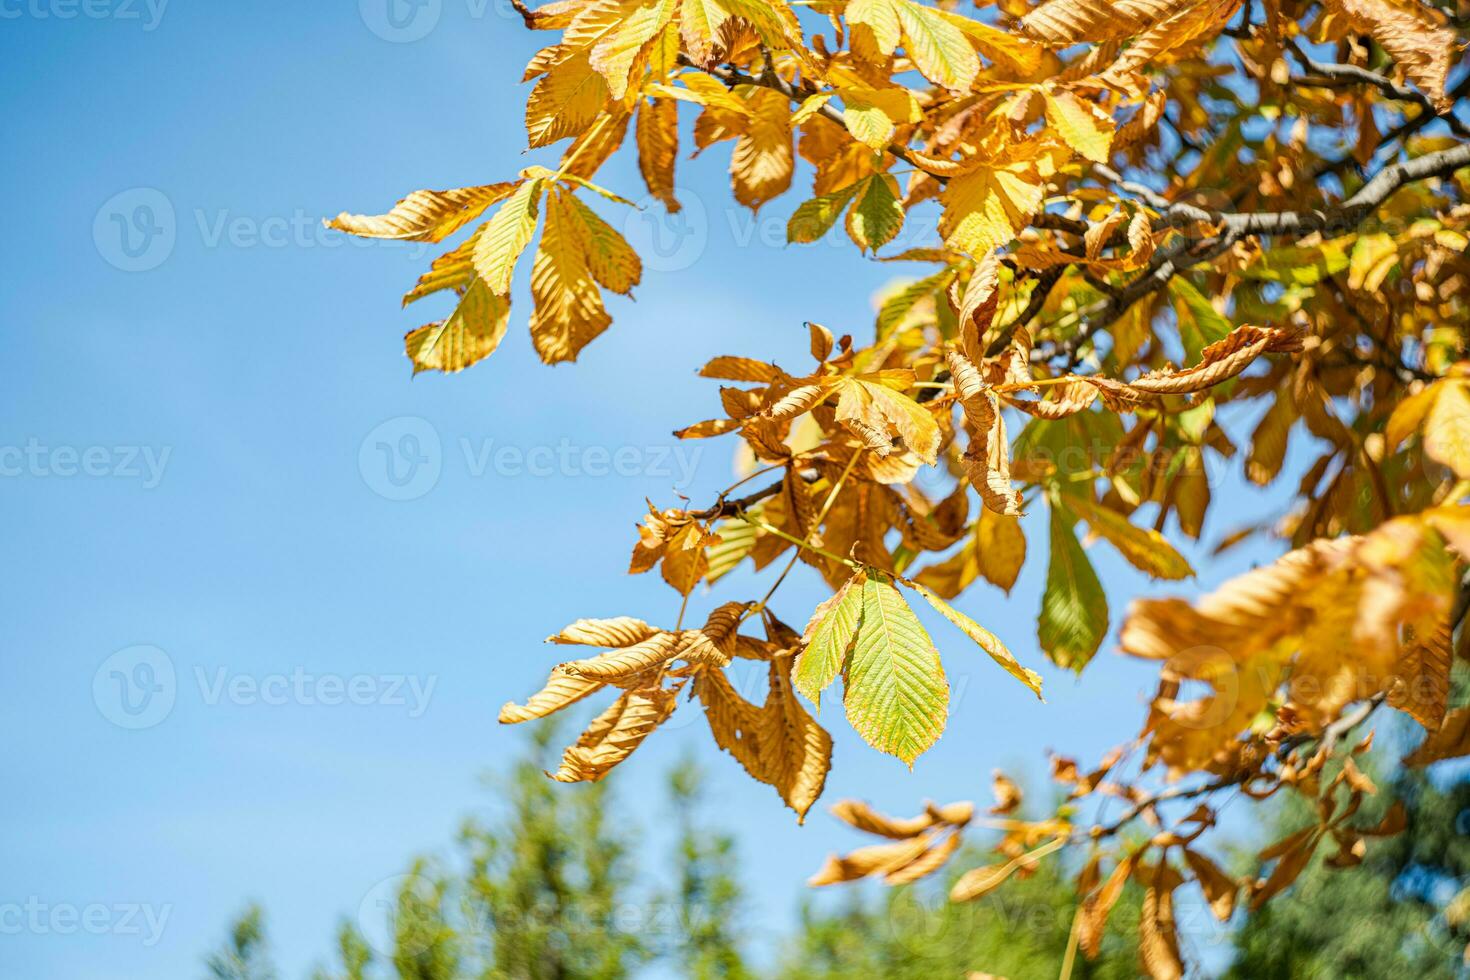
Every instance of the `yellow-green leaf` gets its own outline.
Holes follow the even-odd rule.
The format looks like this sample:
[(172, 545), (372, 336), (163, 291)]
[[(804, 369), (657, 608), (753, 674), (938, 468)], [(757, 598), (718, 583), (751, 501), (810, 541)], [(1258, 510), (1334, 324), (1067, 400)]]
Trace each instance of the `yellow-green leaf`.
[(1094, 104), (1080, 99), (1069, 91), (1044, 91), (1046, 123), (1070, 146), (1080, 155), (1095, 162), (1104, 163), (1108, 162), (1111, 143), (1116, 127), (1112, 119)]
[(863, 590), (867, 575), (859, 570), (834, 595), (817, 607), (804, 632), (801, 651), (794, 666), (792, 678), (795, 688), (816, 705), (820, 706), (820, 693), (831, 684), (841, 670), (857, 636), (863, 613)]
[(849, 720), (861, 736), (876, 749), (896, 756), (909, 764), (934, 744), (944, 729), (947, 713), (949, 690), (939, 656), (926, 632), (893, 584), (879, 577), (866, 577), (863, 587), (863, 611), (857, 637), (846, 667), (844, 702)]
[(850, 203), (862, 185), (860, 180), (832, 193), (808, 200), (798, 207), (789, 221), (787, 230), (788, 242), (799, 243), (808, 243), (817, 241), (829, 231), (843, 211)]
[(900, 200), (897, 183), (892, 176), (884, 173), (871, 175), (862, 182), (862, 188), (848, 213), (846, 227), (850, 237), (862, 250), (875, 252), (898, 234), (904, 222), (904, 212)]
[(531, 180), (521, 185), (477, 234), (473, 257), (475, 271), (497, 295), (508, 296), (512, 276), (516, 263), (533, 235), (539, 215), (539, 208), (542, 185), (541, 180)]
[(864, 25), (871, 31), (879, 53), (890, 56), (901, 42), (901, 27), (896, 0), (850, 0), (845, 9), (846, 18), (850, 25)]
[(963, 33), (953, 24), (943, 18), (934, 10), (909, 0), (896, 0), (896, 8), (906, 41), (906, 52), (920, 72), (933, 83), (954, 91), (967, 91), (979, 70), (979, 59)]

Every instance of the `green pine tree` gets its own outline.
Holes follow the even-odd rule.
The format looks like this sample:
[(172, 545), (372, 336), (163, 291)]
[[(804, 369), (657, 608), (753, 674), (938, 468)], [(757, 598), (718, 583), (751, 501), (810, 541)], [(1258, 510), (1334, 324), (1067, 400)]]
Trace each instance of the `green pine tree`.
[(218, 951), (207, 957), (206, 964), (209, 980), (275, 980), (276, 973), (269, 959), (262, 908), (252, 904), (245, 909), (232, 925), (226, 941)]
[[(1421, 771), (1404, 770), (1381, 782), (1379, 793), (1366, 800), (1357, 823), (1372, 824), (1397, 800), (1405, 805), (1409, 827), (1400, 835), (1370, 842), (1364, 862), (1353, 869), (1333, 869), (1323, 862), (1332, 848), (1326, 844), (1290, 890), (1247, 918), (1234, 937), (1235, 959), (1226, 977), (1232, 980), (1433, 980), (1465, 976), (1464, 952), (1470, 933), (1458, 907), (1470, 903), (1464, 892), (1470, 878), (1470, 780), (1438, 786)], [(1315, 818), (1307, 802), (1294, 798), (1280, 810), (1272, 840), (1308, 824)]]
[(735, 870), (735, 842), (729, 834), (712, 828), (699, 817), (703, 775), (693, 760), (687, 758), (669, 774), (670, 794), (679, 829), (677, 849), (677, 887), (670, 902), (677, 911), (677, 935), (670, 951), (683, 976), (695, 980), (749, 980), (753, 975), (745, 963), (738, 940), (742, 892)]

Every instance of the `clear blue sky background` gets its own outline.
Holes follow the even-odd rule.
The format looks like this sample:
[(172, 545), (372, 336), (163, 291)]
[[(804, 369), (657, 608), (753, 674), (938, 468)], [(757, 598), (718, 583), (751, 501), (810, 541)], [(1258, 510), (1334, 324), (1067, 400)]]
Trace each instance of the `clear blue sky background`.
[[(527, 340), (523, 268), (510, 337), (492, 360), (458, 377), (411, 376), (399, 338), (443, 309), (398, 311), (398, 299), (432, 255), (411, 247), (357, 246), (318, 229), (323, 214), (383, 210), (409, 189), (499, 181), (552, 154), (524, 154), (522, 66), (543, 39), (478, 0), (441, 0), (433, 29), (411, 41), (351, 2), (168, 3), (158, 19), (141, 0), (73, 9), (63, 0), (6, 1), (0, 31), (8, 232), (0, 238), (7, 354), (1, 361), (0, 506), (7, 528), (0, 680), (7, 799), (0, 811), (0, 968), (5, 977), (193, 977), (232, 913), (251, 897), (266, 904), (284, 977), (299, 977), (328, 953), (335, 924), (418, 852), (443, 851), (466, 813), (492, 806), (476, 777), (516, 751), (522, 735), (495, 724), (497, 707), (534, 690), (557, 655), (539, 640), (578, 616), (630, 614), (671, 622), (678, 598), (657, 580), (623, 575), (643, 497), (674, 505), (678, 472), (659, 466), (675, 426), (718, 414), (717, 386), (693, 375), (709, 355), (743, 352), (803, 364), (806, 318), (863, 336), (872, 328), (872, 294), (905, 268), (863, 261), (852, 248), (779, 246), (796, 194), (752, 216), (728, 205), (727, 146), (680, 166), (691, 222), (665, 273), (650, 267), (635, 302), (613, 301), (614, 326), (575, 366), (541, 367)], [(924, 798), (985, 797), (992, 766), (1022, 767), (1039, 783), (1044, 745), (1088, 760), (1136, 730), (1152, 670), (1116, 657), (1111, 637), (1081, 685), (1042, 663), (1034, 635), (1046, 531), (1032, 526), (1033, 556), (1012, 599), (981, 585), (964, 606), (1047, 676), (1049, 703), (1041, 706), (948, 628), (934, 624), (956, 694), (948, 733), (913, 771), (862, 746), (838, 714), (826, 714), (838, 744), (826, 802), (853, 795), (905, 812)], [(666, 768), (690, 745), (707, 765), (722, 819), (739, 831), (743, 868), (755, 894), (750, 936), (763, 958), (804, 893), (802, 881), (826, 850), (854, 842), (822, 811), (804, 827), (712, 745), (696, 709), (686, 707), (617, 774), (616, 791), (640, 817), (651, 863), (667, 843), (657, 802)], [(254, 683), (299, 671), (315, 676), (410, 676), (433, 690), (420, 715), (407, 704), (266, 704), (209, 690), (220, 677)], [(579, 447), (651, 447), (637, 476), (476, 472), (474, 452), (563, 445)], [(373, 430), (402, 417), (422, 419), (440, 442), (438, 483), (416, 500), (386, 500)], [(164, 683), (159, 655), (175, 670), (171, 709), (150, 727), (128, 730), (118, 681)], [(688, 494), (700, 501), (731, 480), (729, 442), (679, 446), (700, 453)], [(1166, 592), (1094, 548), (1118, 620), (1132, 595)], [(1269, 508), (1228, 480), (1215, 490), (1232, 498), (1206, 529), (1215, 538)], [(798, 623), (822, 591), (802, 567), (777, 608)], [(643, 194), (632, 160), (618, 157), (601, 180), (635, 199)], [(743, 576), (692, 602), (692, 616), (758, 588)], [(1267, 553), (1244, 549), (1208, 566), (1207, 587)], [(155, 944), (143, 917), (120, 922), (128, 905), (168, 914)], [(108, 659), (139, 644), (158, 648), (153, 661)], [(67, 918), (95, 905), (92, 931)], [(389, 423), (389, 444), (411, 430)]]

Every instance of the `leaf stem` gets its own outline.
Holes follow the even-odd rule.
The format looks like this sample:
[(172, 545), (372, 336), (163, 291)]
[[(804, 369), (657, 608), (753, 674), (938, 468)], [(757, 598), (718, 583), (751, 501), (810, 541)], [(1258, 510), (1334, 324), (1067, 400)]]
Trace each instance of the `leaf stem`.
[(832, 508), (841, 490), (863, 450), (859, 449), (852, 455), (837, 481), (832, 487), (822, 507), (813, 522), (803, 541), (794, 552), (781, 573), (762, 599), (746, 611), (745, 618), (755, 614), (763, 609), (789, 574), (799, 557), (799, 547), (811, 547), (804, 542), (810, 539), (811, 534), (820, 527)]

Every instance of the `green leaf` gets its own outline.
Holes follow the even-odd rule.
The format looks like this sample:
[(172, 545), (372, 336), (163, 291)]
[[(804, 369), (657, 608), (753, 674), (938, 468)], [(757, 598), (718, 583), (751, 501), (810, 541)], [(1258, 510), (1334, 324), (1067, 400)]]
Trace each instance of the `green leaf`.
[(942, 598), (921, 584), (913, 583), (913, 587), (937, 610), (975, 642), (1001, 667), (1032, 690), (1039, 700), (1045, 700), (1042, 696), (1042, 680), (1039, 674), (1021, 665), (1000, 640), (970, 617), (957, 610)]
[(866, 580), (865, 572), (859, 571), (843, 584), (833, 596), (817, 607), (804, 632), (801, 652), (794, 665), (792, 679), (797, 690), (820, 708), (820, 694), (838, 675), (857, 636), (863, 613), (863, 584)]
[(820, 239), (828, 232), (862, 186), (863, 181), (857, 181), (832, 193), (814, 198), (803, 203), (796, 209), (788, 223), (788, 243), (810, 243)]
[(1350, 262), (1345, 239), (1305, 246), (1299, 245), (1279, 246), (1261, 254), (1239, 271), (1246, 278), (1302, 285), (1311, 285), (1348, 268)]
[(1067, 498), (1068, 506), (1084, 519), (1092, 531), (1109, 542), (1135, 567), (1155, 578), (1170, 580), (1179, 580), (1194, 576), (1194, 571), (1186, 559), (1155, 529), (1138, 527), (1116, 511), (1079, 496)]
[(871, 746), (904, 760), (909, 766), (938, 739), (946, 722), (949, 690), (939, 656), (926, 632), (891, 581), (869, 575), (863, 585), (863, 611), (857, 638), (846, 667), (844, 703), (850, 723)]
[(861, 249), (875, 252), (898, 234), (904, 222), (904, 211), (900, 203), (898, 185), (893, 177), (885, 173), (871, 175), (862, 182), (862, 189), (847, 216), (846, 227), (851, 238)]
[(914, 281), (888, 297), (879, 310), (876, 327), (878, 340), (884, 340), (900, 321), (924, 298), (934, 298), (939, 309), (948, 311), (948, 304), (941, 296), (954, 279), (957, 271), (952, 267), (946, 267), (933, 275)]
[(1168, 287), (1175, 304), (1181, 340), (1190, 362), (1197, 361), (1204, 347), (1227, 336), (1232, 328), (1229, 320), (1217, 311), (1206, 297), (1185, 278), (1173, 279)]
[(1096, 652), (1108, 630), (1109, 620), (1107, 600), (1093, 567), (1073, 532), (1072, 522), (1063, 508), (1052, 506), (1051, 511), (1051, 554), (1046, 586), (1038, 624), (1038, 636), (1042, 649), (1055, 664), (1080, 673)]

